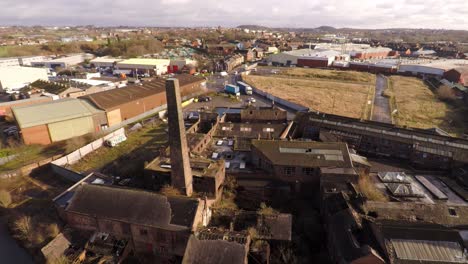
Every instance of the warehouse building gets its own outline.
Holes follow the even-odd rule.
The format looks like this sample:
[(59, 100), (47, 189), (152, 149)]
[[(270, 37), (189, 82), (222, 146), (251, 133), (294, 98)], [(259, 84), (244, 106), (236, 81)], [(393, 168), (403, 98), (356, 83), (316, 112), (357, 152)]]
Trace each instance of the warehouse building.
[[(106, 112), (109, 127), (120, 124), (121, 122), (162, 106), (166, 105), (165, 83), (165, 79), (157, 79), (150, 82), (146, 82), (141, 85), (136, 85), (123, 88), (100, 92), (81, 97), (79, 98), (86, 100), (91, 103), (96, 107)], [(184, 96), (200, 92), (205, 80), (189, 75), (178, 75), (182, 96)]]
[(45, 145), (56, 142), (91, 133), (99, 132), (106, 125), (107, 121), (104, 112), (97, 109), (85, 101), (71, 98), (27, 106), (13, 107), (12, 110), (17, 123), (21, 131), (21, 135), (25, 144), (40, 144)]
[(388, 60), (384, 60), (362, 61), (364, 62), (358, 61), (353, 61), (349, 62), (349, 66), (348, 64), (349, 69), (357, 71), (363, 71), (373, 73), (397, 73), (398, 69), (398, 61), (396, 60), (386, 59)]
[(93, 54), (86, 54), (82, 53), (84, 54), (72, 54), (65, 56), (56, 58), (49, 60), (35, 61), (31, 62), (31, 66), (36, 67), (42, 67), (54, 69), (59, 68), (66, 68), (82, 63), (87, 59), (89, 59), (93, 58)]
[(414, 61), (410, 60), (402, 63), (399, 67), (398, 73), (405, 75), (420, 76), (426, 76), (443, 77), (446, 72), (457, 68), (464, 67), (468, 67), (468, 60), (460, 60), (454, 59), (452, 60), (416, 60)]
[(0, 67), (9, 67), (20, 66), (18, 58), (1, 58), (0, 61)]
[(113, 67), (119, 62), (124, 61), (121, 59), (114, 58), (108, 57), (99, 57), (90, 61), (90, 64), (94, 66), (95, 67), (104, 68), (109, 67)]
[(13, 114), (11, 108), (18, 106), (24, 106), (37, 104), (52, 101), (53, 99), (52, 97), (42, 96), (38, 97), (36, 97), (20, 100), (13, 101), (3, 102), (0, 103), (0, 117), (4, 117), (13, 118)]
[(371, 59), (381, 59), (397, 55), (396, 53), (391, 50), (393, 49), (382, 47), (369, 47), (371, 48), (366, 48), (354, 49), (350, 51), (349, 52), (349, 56), (350, 55), (352, 59), (362, 60)]
[(116, 69), (121, 70), (127, 70), (136, 71), (139, 73), (146, 73), (152, 75), (159, 75), (166, 74), (170, 65), (171, 61), (168, 59), (142, 59), (134, 58), (118, 62), (116, 65)]
[(44, 56), (28, 56), (26, 57), (20, 57), (18, 58), (20, 66), (32, 66), (32, 63), (35, 62), (39, 62), (44, 60), (47, 58)]
[(37, 80), (48, 80), (48, 69), (41, 69), (29, 67), (12, 66), (10, 67), (2, 67), (0, 71), (0, 91), (11, 93), (15, 92), (29, 84)]
[[(297, 61), (297, 66), (304, 67), (316, 68), (327, 67), (331, 66), (334, 60), (341, 55), (341, 53), (337, 51), (329, 50), (313, 50), (313, 52), (307, 53), (300, 56)], [(349, 57), (346, 58), (349, 60)]]

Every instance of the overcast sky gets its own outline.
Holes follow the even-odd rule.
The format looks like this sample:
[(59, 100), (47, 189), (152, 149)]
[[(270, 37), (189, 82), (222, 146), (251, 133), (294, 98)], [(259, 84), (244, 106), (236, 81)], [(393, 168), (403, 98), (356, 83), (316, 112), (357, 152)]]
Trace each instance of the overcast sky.
[(468, 4), (466, 0), (228, 0), (72, 0), (1, 0), (0, 17), (0, 25), (92, 25), (173, 26), (235, 26), (243, 24), (251, 24), (278, 27), (315, 27), (325, 25), (337, 27), (372, 28), (427, 28), (468, 29)]

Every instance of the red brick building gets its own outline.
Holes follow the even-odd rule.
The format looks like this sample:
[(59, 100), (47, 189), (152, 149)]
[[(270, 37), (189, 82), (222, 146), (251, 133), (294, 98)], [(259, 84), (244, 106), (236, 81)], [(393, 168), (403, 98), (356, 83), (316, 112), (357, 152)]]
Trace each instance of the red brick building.
[(139, 253), (154, 255), (164, 258), (170, 258), (176, 256), (183, 257), (190, 234), (202, 223), (208, 221), (203, 218), (207, 216), (205, 206), (200, 200), (181, 197), (169, 197), (146, 191), (91, 184), (83, 184), (77, 188), (69, 204), (64, 210), (64, 219), (70, 226), (79, 230), (107, 233), (119, 239), (123, 239), (130, 243), (134, 250)]
[(465, 86), (468, 86), (468, 67), (460, 67), (448, 71), (444, 73), (444, 78), (454, 83), (459, 83)]

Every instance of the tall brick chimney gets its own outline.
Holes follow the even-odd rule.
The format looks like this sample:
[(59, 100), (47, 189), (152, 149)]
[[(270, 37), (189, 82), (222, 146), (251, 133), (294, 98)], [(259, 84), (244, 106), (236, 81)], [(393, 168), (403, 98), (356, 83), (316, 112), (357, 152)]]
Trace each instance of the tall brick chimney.
[(170, 149), (171, 171), (171, 182), (172, 186), (180, 190), (188, 196), (192, 196), (193, 188), (192, 182), (193, 178), (189, 158), (189, 147), (188, 149), (182, 110), (180, 89), (178, 80), (174, 78), (166, 79), (167, 111), (169, 123), (169, 139)]

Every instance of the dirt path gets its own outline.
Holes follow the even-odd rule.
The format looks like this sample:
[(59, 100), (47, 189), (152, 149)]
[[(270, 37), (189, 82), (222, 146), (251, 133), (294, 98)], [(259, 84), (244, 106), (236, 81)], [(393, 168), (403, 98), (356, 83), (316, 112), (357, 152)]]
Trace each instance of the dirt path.
[(377, 75), (376, 84), (376, 88), (374, 100), (374, 108), (371, 120), (384, 123), (392, 123), (390, 103), (388, 98), (383, 95), (384, 90), (387, 89), (387, 79), (381, 75)]

